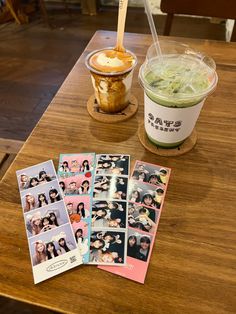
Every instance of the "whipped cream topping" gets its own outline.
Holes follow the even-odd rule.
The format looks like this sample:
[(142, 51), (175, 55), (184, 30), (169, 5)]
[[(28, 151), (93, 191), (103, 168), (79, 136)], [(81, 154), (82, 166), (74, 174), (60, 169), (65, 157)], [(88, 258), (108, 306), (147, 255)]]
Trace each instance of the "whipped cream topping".
[(111, 58), (107, 56), (106, 55), (105, 53), (101, 53), (97, 58), (97, 63), (101, 65), (102, 66), (116, 67), (120, 67), (124, 66), (124, 62), (117, 57)]
[(100, 51), (99, 51), (94, 54), (90, 57), (89, 63), (91, 67), (100, 72), (109, 73), (113, 73), (126, 72), (130, 69), (131, 70), (136, 61), (134, 56), (132, 55), (128, 52), (123, 52), (117, 51), (113, 49), (105, 49)]

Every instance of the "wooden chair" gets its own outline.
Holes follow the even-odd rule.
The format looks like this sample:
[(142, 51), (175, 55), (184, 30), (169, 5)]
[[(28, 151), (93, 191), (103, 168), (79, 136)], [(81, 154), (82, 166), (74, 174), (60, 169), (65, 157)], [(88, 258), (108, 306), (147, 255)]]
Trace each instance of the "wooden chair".
[[(170, 33), (172, 23), (174, 14), (179, 14), (194, 15), (208, 17), (214, 17), (228, 19), (232, 19), (236, 20), (236, 0), (194, 0), (196, 1), (190, 0), (161, 0), (161, 8), (162, 12), (167, 13), (167, 16), (164, 31), (164, 35), (169, 35)], [(236, 21), (235, 23), (233, 31), (231, 38), (231, 41), (236, 41)]]

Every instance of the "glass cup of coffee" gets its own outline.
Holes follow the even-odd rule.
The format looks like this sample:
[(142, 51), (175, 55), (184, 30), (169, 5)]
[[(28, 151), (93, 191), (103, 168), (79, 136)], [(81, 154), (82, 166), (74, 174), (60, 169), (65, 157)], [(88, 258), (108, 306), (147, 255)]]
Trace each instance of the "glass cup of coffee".
[(121, 52), (109, 47), (94, 51), (89, 54), (86, 59), (86, 67), (90, 70), (92, 82), (94, 88), (96, 100), (100, 110), (109, 114), (120, 112), (126, 108), (129, 104), (129, 100), (133, 74), (133, 70), (137, 63), (137, 58), (133, 53), (127, 50), (125, 52)]

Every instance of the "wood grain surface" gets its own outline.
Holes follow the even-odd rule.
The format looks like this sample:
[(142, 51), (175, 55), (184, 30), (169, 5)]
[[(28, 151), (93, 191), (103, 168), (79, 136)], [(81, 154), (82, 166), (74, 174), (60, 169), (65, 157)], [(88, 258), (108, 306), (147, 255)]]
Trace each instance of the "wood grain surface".
[[(95, 35), (76, 64), (12, 164), (0, 185), (1, 238), (0, 270), (1, 276), (0, 293), (5, 296), (65, 313), (222, 313), (235, 313), (236, 277), (235, 267), (236, 237), (236, 218), (235, 203), (236, 187), (235, 154), (236, 44), (210, 41), (176, 38), (212, 56), (216, 60), (219, 82), (216, 92), (207, 99), (197, 124), (198, 142), (191, 152), (178, 157), (162, 157), (146, 152), (137, 137), (138, 124), (143, 120), (143, 92), (138, 83), (137, 77), (139, 66), (143, 61), (147, 48), (151, 43), (151, 35), (125, 34), (125, 47), (131, 50), (137, 55), (139, 64), (135, 70), (132, 92), (139, 98), (139, 112), (127, 122), (111, 125), (94, 121), (89, 115), (86, 109), (87, 99), (93, 93), (90, 78), (84, 64), (85, 57), (90, 50), (115, 45), (115, 33), (98, 31)], [(30, 260), (15, 172), (17, 170), (50, 159), (57, 165), (59, 153), (94, 152), (99, 153), (126, 153), (131, 155), (132, 165), (138, 159), (172, 168), (172, 173), (145, 284), (142, 285), (98, 269), (93, 266), (81, 266), (37, 285), (33, 284)]]

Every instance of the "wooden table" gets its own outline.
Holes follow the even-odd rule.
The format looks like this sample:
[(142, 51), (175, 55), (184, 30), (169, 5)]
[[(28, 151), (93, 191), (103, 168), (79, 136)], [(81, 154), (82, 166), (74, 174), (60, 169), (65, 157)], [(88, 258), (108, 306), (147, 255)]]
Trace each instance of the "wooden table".
[[(11, 298), (67, 313), (178, 313), (232, 313), (236, 311), (235, 297), (236, 293), (235, 265), (236, 237), (235, 229), (236, 223), (235, 198), (236, 193), (235, 154), (236, 44), (188, 39), (178, 39), (212, 56), (218, 65), (219, 85), (214, 94), (207, 99), (197, 124), (198, 142), (194, 149), (186, 155), (168, 158), (156, 156), (145, 150), (139, 142), (137, 134), (138, 125), (143, 119), (143, 93), (137, 78), (139, 66), (135, 69), (133, 92), (140, 100), (139, 112), (129, 121), (115, 125), (102, 124), (93, 120), (88, 114), (86, 108), (86, 101), (92, 93), (90, 78), (84, 64), (85, 57), (90, 50), (115, 45), (115, 32), (97, 32), (76, 64), (2, 180), (0, 187), (1, 211), (1, 241), (0, 270), (1, 276), (0, 293)], [(100, 153), (129, 153), (132, 157), (132, 161), (138, 159), (158, 164), (172, 168), (172, 175), (145, 284), (142, 285), (100, 270), (92, 266), (82, 266), (34, 286), (18, 190), (14, 171), (52, 158), (57, 166), (59, 153), (94, 152)], [(136, 53), (140, 64), (144, 61), (144, 56), (151, 41), (151, 35), (125, 34), (125, 46)]]

